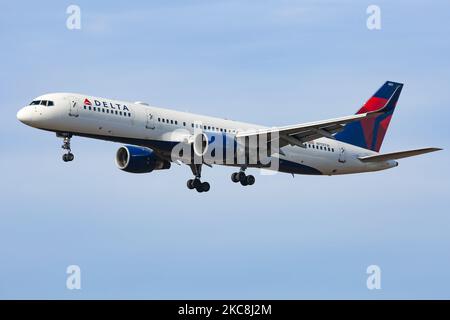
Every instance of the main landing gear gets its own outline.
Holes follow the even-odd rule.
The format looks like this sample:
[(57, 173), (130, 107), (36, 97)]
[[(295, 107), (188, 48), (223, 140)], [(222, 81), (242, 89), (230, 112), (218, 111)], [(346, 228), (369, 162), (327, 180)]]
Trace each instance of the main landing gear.
[(191, 164), (191, 169), (195, 177), (194, 179), (190, 179), (187, 181), (187, 185), (188, 189), (196, 189), (196, 191), (200, 193), (203, 192), (208, 192), (210, 189), (210, 184), (207, 182), (201, 182), (201, 166), (203, 165), (194, 164), (192, 166)]
[(242, 186), (244, 186), (253, 185), (255, 182), (255, 177), (252, 175), (246, 175), (245, 173), (245, 169), (242, 169), (238, 172), (236, 172), (231, 175), (231, 180), (235, 183), (236, 183), (240, 182)]
[(74, 160), (74, 155), (71, 153), (70, 140), (72, 136), (70, 135), (62, 135), (63, 139), (63, 143), (62, 148), (63, 149), (67, 151), (62, 157), (63, 161), (65, 162), (69, 162)]

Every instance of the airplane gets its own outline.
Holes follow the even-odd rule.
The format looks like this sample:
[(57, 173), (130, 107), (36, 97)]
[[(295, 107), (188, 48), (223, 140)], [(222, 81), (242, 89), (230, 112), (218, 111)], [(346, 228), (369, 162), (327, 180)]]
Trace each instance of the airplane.
[[(247, 168), (261, 168), (290, 174), (323, 175), (337, 175), (379, 171), (399, 166), (396, 160), (443, 149), (437, 148), (426, 148), (380, 154), (380, 149), (403, 87), (402, 83), (388, 81), (353, 115), (332, 119), (286, 126), (270, 127), (155, 107), (143, 102), (126, 102), (72, 93), (51, 93), (40, 96), (18, 111), (17, 118), (26, 125), (54, 133), (63, 140), (63, 161), (68, 162), (75, 160), (71, 148), (71, 137), (77, 136), (122, 143), (116, 154), (116, 164), (120, 170), (132, 173), (146, 173), (170, 168), (172, 163), (188, 165), (195, 178), (187, 180), (187, 188), (202, 192), (210, 191), (210, 183), (201, 181), (201, 170), (203, 165), (224, 165), (240, 168), (230, 176), (232, 181), (246, 186), (255, 184), (255, 177), (245, 173)], [(211, 155), (216, 152), (220, 154), (211, 161)]]

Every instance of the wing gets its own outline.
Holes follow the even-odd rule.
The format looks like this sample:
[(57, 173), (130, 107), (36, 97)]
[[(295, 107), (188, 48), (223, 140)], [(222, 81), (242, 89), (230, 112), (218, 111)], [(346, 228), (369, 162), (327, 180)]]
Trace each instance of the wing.
[(404, 151), (389, 153), (382, 154), (370, 156), (359, 157), (358, 159), (362, 161), (363, 162), (374, 162), (391, 160), (395, 160), (399, 159), (418, 155), (426, 153), (438, 151), (443, 149), (437, 148), (422, 148), (424, 149), (419, 149)]
[(311, 141), (323, 137), (333, 138), (333, 134), (342, 130), (346, 124), (368, 118), (374, 117), (381, 114), (378, 112), (371, 112), (369, 113), (365, 113), (344, 117), (302, 124), (287, 126), (239, 132), (236, 135), (237, 138), (264, 135), (278, 133), (280, 138), (279, 145), (280, 148), (288, 144), (302, 146), (304, 142)]

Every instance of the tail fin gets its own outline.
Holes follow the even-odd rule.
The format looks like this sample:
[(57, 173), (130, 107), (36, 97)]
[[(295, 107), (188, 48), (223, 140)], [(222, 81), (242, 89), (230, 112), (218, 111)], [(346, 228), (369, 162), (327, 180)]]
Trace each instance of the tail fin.
[(371, 112), (377, 112), (382, 113), (378, 116), (347, 124), (341, 132), (337, 133), (334, 137), (340, 141), (378, 152), (380, 149), (398, 100), (403, 86), (404, 84), (388, 81), (361, 107), (361, 108), (356, 114)]

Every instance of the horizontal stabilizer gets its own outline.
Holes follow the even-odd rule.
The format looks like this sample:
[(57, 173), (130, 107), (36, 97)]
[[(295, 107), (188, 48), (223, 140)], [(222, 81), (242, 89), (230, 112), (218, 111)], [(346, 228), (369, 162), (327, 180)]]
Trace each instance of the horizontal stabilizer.
[(443, 150), (439, 148), (422, 148), (424, 149), (419, 149), (404, 151), (389, 153), (370, 156), (365, 156), (357, 158), (363, 162), (374, 162), (391, 160), (395, 160), (409, 157), (436, 151)]

